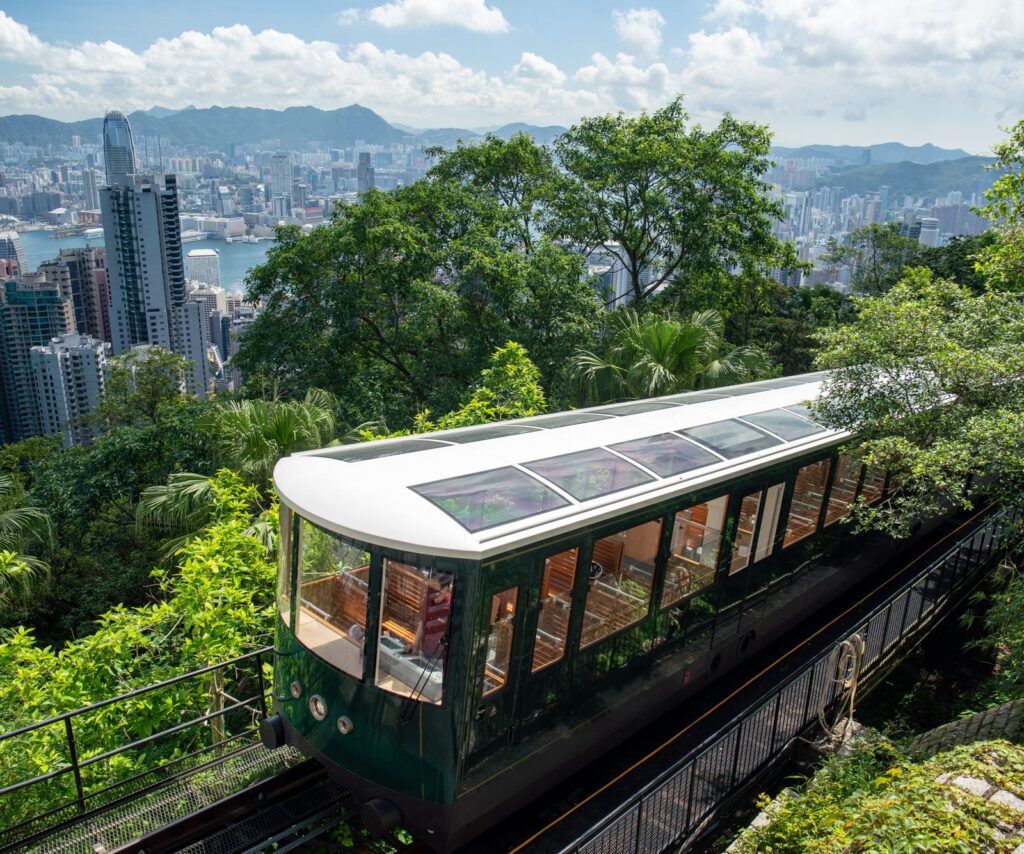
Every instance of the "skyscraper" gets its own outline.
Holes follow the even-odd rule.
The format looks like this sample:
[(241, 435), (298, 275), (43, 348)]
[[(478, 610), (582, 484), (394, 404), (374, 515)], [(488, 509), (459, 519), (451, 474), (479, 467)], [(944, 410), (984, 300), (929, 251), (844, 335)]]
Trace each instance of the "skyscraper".
[(375, 179), (374, 170), (371, 164), (371, 156), (369, 152), (359, 152), (357, 168), (357, 193), (362, 194), (368, 191), (368, 189), (375, 186)]
[(101, 400), (104, 380), (104, 369), (110, 345), (88, 335), (72, 333), (51, 339), (49, 344), (31, 347), (30, 357), (39, 411), (41, 432), (44, 436), (63, 432), (65, 446), (81, 444), (96, 434), (95, 427), (82, 422), (85, 416), (96, 410)]
[[(188, 296), (189, 301), (199, 305), (204, 323), (207, 328), (208, 341), (215, 343), (217, 335), (212, 325), (211, 319), (215, 311), (219, 312), (222, 317), (226, 312), (225, 289), (212, 285), (202, 285), (191, 290)], [(221, 356), (227, 357), (222, 351)]]
[(211, 286), (220, 286), (220, 275), (219, 252), (214, 249), (203, 248), (187, 251), (188, 278)]
[(104, 154), (107, 184), (112, 186), (125, 184), (129, 176), (136, 172), (136, 158), (131, 129), (126, 116), (119, 111), (113, 110), (106, 114), (103, 126)]
[(85, 168), (82, 170), (83, 186), (83, 205), (86, 210), (95, 210), (99, 209), (99, 200), (98, 189), (99, 185), (97, 171), (90, 168)]
[(0, 232), (0, 259), (13, 259), (18, 262), (19, 270), (23, 273), (28, 273), (27, 259), (21, 237), (14, 231)]
[(0, 386), (3, 396), (0, 416), (6, 441), (13, 442), (42, 434), (41, 417), (30, 353), (33, 346), (46, 345), (51, 339), (74, 330), (73, 312), (70, 298), (61, 292), (61, 286), (58, 282), (48, 281), (44, 272), (22, 275), (21, 280), (5, 282), (0, 290)]
[(287, 153), (280, 152), (273, 155), (271, 162), (271, 186), (268, 198), (283, 196), (291, 196), (292, 175), (290, 157)]

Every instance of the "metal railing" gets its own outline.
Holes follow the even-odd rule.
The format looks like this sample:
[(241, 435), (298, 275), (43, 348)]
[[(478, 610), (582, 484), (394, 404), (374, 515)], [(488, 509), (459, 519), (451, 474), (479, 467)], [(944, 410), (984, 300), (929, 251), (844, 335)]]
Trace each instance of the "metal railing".
[[(255, 726), (267, 713), (268, 684), (262, 669), (271, 662), (272, 647), (264, 647), (233, 659), (202, 668), (0, 734), (0, 848), (26, 843), (37, 835), (140, 796), (186, 773), (194, 773), (248, 747), (255, 739)], [(113, 714), (108, 710), (138, 701), (153, 717), (144, 723), (131, 720), (139, 705)], [(27, 767), (37, 772), (12, 780)]]
[[(806, 730), (819, 720), (820, 711), (832, 708), (845, 692), (841, 680), (836, 678), (832, 645), (766, 696), (740, 713), (714, 735), (672, 765), (597, 824), (560, 851), (564, 854), (658, 854), (692, 837), (712, 818), (718, 806), (750, 784)], [(917, 573), (895, 594), (865, 617), (846, 637), (859, 634), (865, 643), (862, 664), (863, 673), (881, 661), (905, 638), (929, 620), (940, 606), (995, 555), (1009, 527), (1020, 517), (1018, 508), (999, 510)]]

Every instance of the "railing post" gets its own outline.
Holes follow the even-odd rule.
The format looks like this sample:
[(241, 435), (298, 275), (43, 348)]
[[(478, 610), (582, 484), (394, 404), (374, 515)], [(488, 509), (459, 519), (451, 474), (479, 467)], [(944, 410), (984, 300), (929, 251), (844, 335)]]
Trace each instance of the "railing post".
[(644, 800), (642, 795), (636, 806), (636, 830), (634, 842), (634, 850), (635, 854), (639, 854), (641, 850), (641, 836), (643, 824), (643, 812)]
[(84, 790), (78, 756), (77, 747), (73, 730), (72, 720), (69, 716), (64, 719), (66, 735), (76, 788), (77, 801), (80, 815), (85, 813), (85, 801)]
[(266, 690), (265, 681), (262, 669), (262, 651), (256, 657), (256, 664), (258, 684), (258, 690), (259, 698), (258, 703), (262, 719), (268, 718), (266, 703)]
[(776, 747), (776, 741), (778, 729), (778, 725), (783, 691), (779, 690), (776, 694), (775, 701), (775, 707), (773, 717), (769, 755), (774, 754)]

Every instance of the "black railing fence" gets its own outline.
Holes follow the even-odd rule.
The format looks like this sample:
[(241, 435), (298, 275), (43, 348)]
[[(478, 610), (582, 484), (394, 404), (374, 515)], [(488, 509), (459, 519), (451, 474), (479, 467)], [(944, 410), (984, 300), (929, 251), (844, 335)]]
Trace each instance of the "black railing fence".
[(257, 721), (266, 716), (269, 681), (263, 670), (271, 665), (272, 646), (262, 649), (0, 734), (0, 849), (28, 841), (36, 834), (137, 797), (186, 772), (192, 773), (254, 743)]
[[(659, 854), (690, 839), (713, 815), (718, 806), (753, 782), (802, 733), (838, 704), (845, 690), (842, 678), (837, 678), (835, 648), (830, 647), (782, 683), (774, 692), (743, 711), (707, 741), (695, 748), (569, 845), (561, 849), (562, 854)], [(923, 626), (943, 604), (996, 555), (1008, 530), (1021, 516), (1017, 508), (998, 510), (913, 576), (894, 596), (871, 612), (848, 636), (859, 635), (864, 643), (861, 673), (866, 672), (889, 654), (899, 641)]]

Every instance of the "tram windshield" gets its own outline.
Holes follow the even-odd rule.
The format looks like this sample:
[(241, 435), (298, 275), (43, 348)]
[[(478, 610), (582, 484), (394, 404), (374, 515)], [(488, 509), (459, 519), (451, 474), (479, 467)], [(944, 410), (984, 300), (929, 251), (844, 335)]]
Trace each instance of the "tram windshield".
[(452, 574), (414, 566), (386, 558), (383, 563), (380, 629), (380, 640), (377, 659), (376, 685), (384, 690), (434, 704), (441, 704), (454, 585)]

